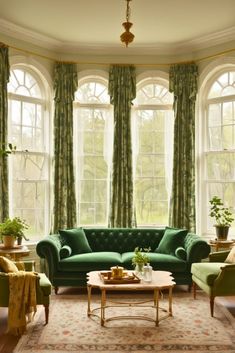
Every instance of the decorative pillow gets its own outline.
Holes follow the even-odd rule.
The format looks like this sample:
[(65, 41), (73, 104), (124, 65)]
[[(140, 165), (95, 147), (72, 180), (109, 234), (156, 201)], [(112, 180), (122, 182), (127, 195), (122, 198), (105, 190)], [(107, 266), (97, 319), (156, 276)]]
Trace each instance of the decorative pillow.
[(63, 230), (58, 230), (61, 236), (65, 241), (66, 245), (69, 245), (72, 250), (72, 254), (88, 253), (92, 252), (92, 251), (86, 237), (84, 230), (81, 228), (77, 228), (73, 229)]
[(177, 247), (179, 248), (176, 248), (175, 252), (175, 256), (180, 259), (186, 261), (187, 257), (187, 253), (185, 249), (186, 248), (181, 247)]
[(72, 251), (71, 247), (68, 245), (64, 245), (60, 250), (60, 258), (63, 259), (69, 257), (71, 255)]
[(235, 263), (235, 246), (233, 246), (224, 262), (229, 263)]
[(2, 256), (0, 256), (0, 267), (2, 271), (7, 273), (12, 272), (18, 272), (18, 268), (17, 267), (14, 263), (14, 262), (7, 258)]
[(158, 246), (155, 250), (155, 252), (166, 254), (175, 255), (175, 249), (182, 245), (184, 239), (188, 232), (186, 229), (182, 229), (166, 227), (165, 230), (164, 234)]

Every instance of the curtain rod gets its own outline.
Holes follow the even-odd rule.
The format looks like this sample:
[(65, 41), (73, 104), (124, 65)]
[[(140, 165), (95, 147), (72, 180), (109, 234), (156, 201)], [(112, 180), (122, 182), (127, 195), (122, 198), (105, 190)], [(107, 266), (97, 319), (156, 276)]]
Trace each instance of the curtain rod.
[(100, 65), (104, 66), (108, 65), (112, 65), (127, 66), (132, 65), (138, 67), (142, 66), (146, 67), (147, 66), (152, 67), (169, 66), (179, 64), (186, 64), (198, 62), (198, 63), (207, 60), (222, 56), (235, 51), (235, 48), (230, 49), (220, 52), (216, 54), (209, 55), (204, 57), (193, 60), (187, 61), (182, 61), (171, 63), (156, 63), (148, 64), (138, 63), (134, 64), (126, 63), (118, 63), (102, 62), (74, 61), (68, 61), (60, 60), (44, 55), (40, 54), (27, 50), (26, 50), (13, 46), (2, 43), (0, 43), (0, 45), (5, 46), (7, 46), (12, 49), (22, 52), (48, 60), (56, 62), (69, 63), (84, 65)]

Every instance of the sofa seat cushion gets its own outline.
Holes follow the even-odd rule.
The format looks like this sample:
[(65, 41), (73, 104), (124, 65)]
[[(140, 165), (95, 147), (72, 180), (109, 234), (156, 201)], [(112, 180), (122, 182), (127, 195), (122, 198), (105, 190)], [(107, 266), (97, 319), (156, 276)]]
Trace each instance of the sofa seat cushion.
[[(180, 259), (174, 256), (165, 254), (149, 252), (147, 255), (149, 257), (150, 263), (153, 268), (153, 270), (163, 270), (173, 272), (183, 272), (187, 271), (187, 262)], [(122, 254), (122, 261), (123, 267), (127, 268), (128, 269), (133, 268), (132, 261), (133, 255), (134, 257), (134, 252), (127, 252)]]
[(95, 270), (109, 270), (111, 266), (120, 265), (121, 263), (121, 255), (116, 252), (93, 252), (91, 253), (74, 255), (64, 259), (59, 262), (59, 270), (66, 271), (83, 271), (87, 272)]
[(214, 263), (208, 262), (202, 262), (200, 263), (193, 263), (191, 268), (191, 272), (193, 276), (197, 277), (201, 281), (205, 283), (210, 286), (212, 286), (214, 282), (221, 270), (221, 267), (224, 267), (225, 264), (220, 262), (212, 262)]

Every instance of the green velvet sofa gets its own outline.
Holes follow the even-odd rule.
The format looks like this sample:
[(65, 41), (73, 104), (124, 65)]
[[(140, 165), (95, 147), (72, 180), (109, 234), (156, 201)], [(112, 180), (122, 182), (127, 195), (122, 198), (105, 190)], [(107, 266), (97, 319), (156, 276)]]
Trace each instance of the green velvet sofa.
[[(152, 249), (148, 254), (153, 270), (164, 270), (172, 272), (174, 278), (177, 284), (192, 285), (191, 268), (191, 264), (195, 262), (199, 262), (204, 258), (208, 257), (211, 248), (203, 238), (193, 233), (189, 233), (185, 230), (177, 230), (167, 227), (165, 228), (134, 228), (130, 229), (126, 228), (101, 228), (103, 229), (78, 228), (71, 230), (64, 230), (57, 234), (50, 235), (39, 241), (36, 247), (36, 251), (40, 258), (45, 259), (47, 274), (57, 294), (58, 287), (75, 286), (86, 286), (86, 275), (89, 271), (98, 270), (106, 270), (113, 266), (117, 265), (122, 266), (126, 269), (133, 269), (132, 260), (135, 247)], [(77, 239), (83, 239), (80, 246), (76, 243)], [(164, 241), (169, 232), (168, 241)], [(173, 236), (172, 231), (177, 235)], [(69, 234), (68, 238), (65, 237)]]

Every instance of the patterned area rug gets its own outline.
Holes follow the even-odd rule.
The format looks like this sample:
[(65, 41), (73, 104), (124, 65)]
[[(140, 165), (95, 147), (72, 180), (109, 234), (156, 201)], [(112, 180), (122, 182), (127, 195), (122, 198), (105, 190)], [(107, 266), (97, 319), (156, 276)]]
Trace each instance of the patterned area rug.
[[(50, 308), (49, 324), (44, 327), (44, 308), (39, 308), (33, 323), (28, 326), (27, 332), (20, 340), (13, 353), (49, 353), (53, 352), (62, 353), (72, 352), (87, 353), (99, 352), (106, 353), (180, 353), (184, 352), (211, 353), (235, 353), (235, 320), (226, 309), (218, 304), (215, 305), (215, 317), (211, 319), (209, 311), (209, 298), (200, 292), (196, 300), (192, 300), (192, 294), (186, 293), (176, 293), (173, 298), (173, 316), (162, 320), (157, 328), (153, 322), (144, 320), (128, 319), (109, 321), (102, 328), (98, 317), (87, 317), (87, 295), (63, 295), (53, 296)], [(154, 310), (150, 308), (141, 308), (131, 307), (125, 308), (116, 307), (107, 309), (106, 318), (117, 315), (148, 315), (154, 317)], [(127, 295), (111, 293), (109, 298), (127, 301)], [(92, 308), (99, 305), (99, 295), (93, 295)], [(146, 294), (132, 294), (132, 300), (143, 299)], [(166, 308), (168, 303), (166, 294), (161, 301), (161, 307)]]

